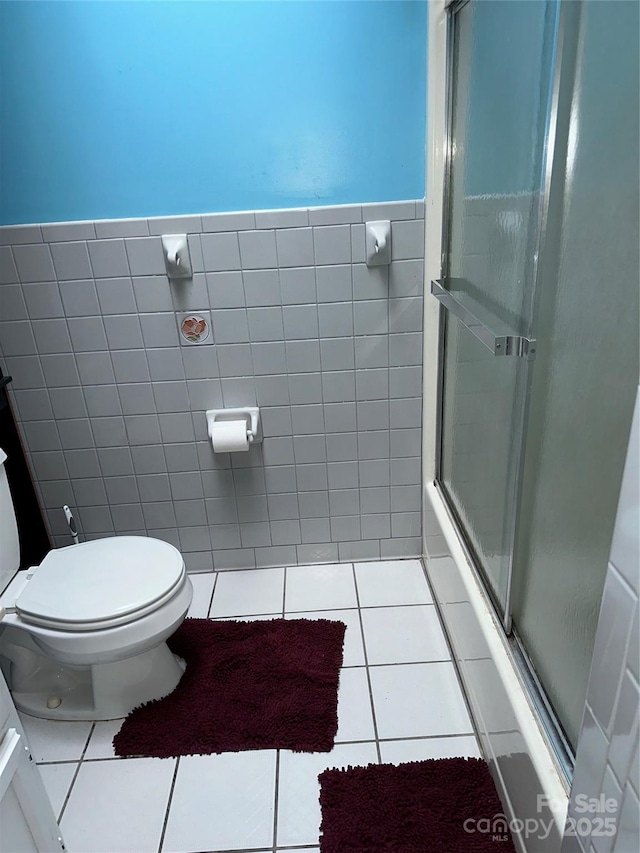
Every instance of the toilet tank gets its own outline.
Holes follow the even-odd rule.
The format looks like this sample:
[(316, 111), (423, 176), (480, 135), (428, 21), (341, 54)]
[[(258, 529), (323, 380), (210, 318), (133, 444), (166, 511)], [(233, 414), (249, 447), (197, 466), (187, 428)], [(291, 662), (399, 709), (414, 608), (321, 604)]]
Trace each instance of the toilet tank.
[(5, 453), (0, 447), (0, 591), (6, 586), (18, 570), (20, 563), (20, 550), (17, 526), (14, 508), (4, 464), (7, 458)]

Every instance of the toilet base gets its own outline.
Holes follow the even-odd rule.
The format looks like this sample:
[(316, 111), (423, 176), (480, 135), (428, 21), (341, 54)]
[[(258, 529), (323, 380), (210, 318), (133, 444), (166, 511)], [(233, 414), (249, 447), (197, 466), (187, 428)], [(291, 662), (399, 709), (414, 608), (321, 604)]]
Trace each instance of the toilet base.
[(30, 673), (23, 668), (12, 665), (9, 678), (14, 702), (18, 709), (32, 716), (53, 720), (82, 720), (87, 721), (117, 719), (125, 716), (136, 707), (150, 701), (164, 697), (175, 689), (184, 671), (184, 662), (171, 653), (165, 642), (149, 650), (123, 660), (84, 667), (63, 666), (39, 653), (31, 659)]

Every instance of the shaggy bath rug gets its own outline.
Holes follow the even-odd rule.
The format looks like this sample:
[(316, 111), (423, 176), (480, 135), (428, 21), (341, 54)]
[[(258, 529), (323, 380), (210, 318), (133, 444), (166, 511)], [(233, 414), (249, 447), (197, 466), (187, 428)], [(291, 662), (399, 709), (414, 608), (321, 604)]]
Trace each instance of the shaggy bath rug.
[(397, 766), (387, 764), (326, 770), (319, 776), (322, 818), (320, 846), (321, 853), (427, 853), (516, 853), (505, 823), (502, 806), (486, 763), (479, 759), (452, 758), (408, 763)]
[(187, 619), (167, 642), (171, 650), (186, 661), (186, 670), (176, 689), (168, 696), (134, 709), (125, 720), (113, 742), (116, 754), (122, 756), (168, 757), (260, 749), (288, 749), (301, 752), (329, 752), (333, 746), (337, 727), (337, 695), (346, 626), (341, 622), (326, 620), (286, 619), (246, 622)]

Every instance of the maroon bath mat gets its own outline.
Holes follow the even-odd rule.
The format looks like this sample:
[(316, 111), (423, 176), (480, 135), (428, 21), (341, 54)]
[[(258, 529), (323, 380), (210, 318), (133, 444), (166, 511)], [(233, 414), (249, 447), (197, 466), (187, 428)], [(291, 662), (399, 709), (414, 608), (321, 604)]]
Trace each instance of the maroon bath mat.
[(115, 753), (120, 756), (168, 757), (273, 748), (288, 749), (301, 752), (327, 752), (332, 749), (337, 728), (337, 695), (346, 626), (339, 621), (298, 619), (243, 622), (187, 619), (168, 641), (170, 649), (186, 661), (187, 668), (177, 688), (168, 696), (132, 710), (114, 740)]
[(320, 847), (321, 853), (462, 853), (515, 853), (503, 813), (502, 806), (486, 763), (479, 759), (452, 758), (408, 763), (397, 766), (386, 764), (325, 771), (319, 776), (322, 817)]

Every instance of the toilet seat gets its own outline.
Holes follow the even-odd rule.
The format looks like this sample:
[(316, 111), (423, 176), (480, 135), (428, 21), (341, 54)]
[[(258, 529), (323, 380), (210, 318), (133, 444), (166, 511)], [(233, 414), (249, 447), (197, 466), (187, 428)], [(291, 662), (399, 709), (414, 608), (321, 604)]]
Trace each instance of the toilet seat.
[(180, 551), (164, 541), (145, 537), (111, 537), (51, 551), (35, 570), (16, 600), (15, 609), (24, 622), (66, 632), (98, 631), (130, 623), (156, 610), (179, 593), (188, 579)]

